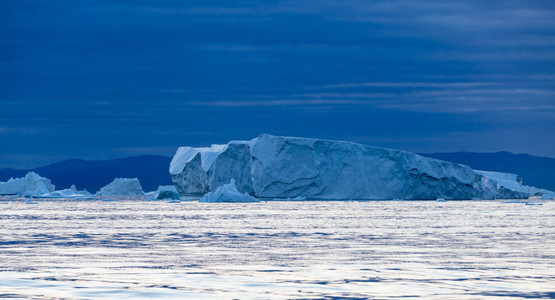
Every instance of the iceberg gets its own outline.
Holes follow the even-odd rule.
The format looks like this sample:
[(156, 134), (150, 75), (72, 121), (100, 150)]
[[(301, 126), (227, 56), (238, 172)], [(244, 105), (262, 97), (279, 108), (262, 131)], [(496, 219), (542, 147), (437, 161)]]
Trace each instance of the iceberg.
[(0, 195), (12, 195), (31, 196), (35, 196), (40, 195), (51, 192), (55, 190), (55, 186), (52, 184), (50, 179), (45, 178), (33, 172), (28, 172), (25, 177), (19, 178), (11, 178), (6, 182), (0, 182)]
[(77, 189), (75, 185), (73, 185), (75, 184), (71, 185), (70, 190), (71, 190), (76, 194), (81, 194), (87, 196), (91, 196), (92, 194), (85, 189), (80, 191), (78, 190)]
[(534, 196), (538, 195), (540, 196), (545, 195), (554, 194), (554, 192), (548, 190), (536, 188), (537, 187), (523, 185), (523, 180), (516, 174), (499, 172), (475, 170), (475, 172), (497, 183), (497, 191), (496, 198), (501, 199), (525, 199)]
[(94, 198), (89, 195), (88, 195), (77, 193), (72, 189), (71, 188), (69, 189), (65, 189), (51, 192), (47, 193), (37, 196), (34, 197), (39, 198), (50, 198), (69, 199), (74, 199), (89, 200)]
[(290, 137), (283, 137), (264, 134), (249, 141), (232, 141), (225, 145), (214, 145), (204, 148), (180, 147), (172, 159), (169, 170), (176, 189), (182, 195), (202, 195), (215, 190), (233, 180), (238, 193), (247, 193), (257, 198), (303, 198), (317, 200), (336, 200), (435, 199), (439, 198), (452, 199), (493, 199), (497, 193), (496, 182), (476, 173), (468, 166), (427, 158), (408, 152), (370, 146), (349, 142)]
[(112, 182), (105, 186), (101, 188), (97, 195), (104, 196), (143, 196), (144, 194), (140, 183), (137, 178), (115, 178)]
[(159, 186), (154, 196), (154, 198), (159, 200), (166, 199), (171, 199), (176, 200), (180, 199), (180, 195), (177, 191), (174, 185), (167, 185), (165, 186)]
[(236, 188), (234, 179), (230, 179), (230, 183), (224, 185), (217, 188), (215, 192), (209, 192), (203, 197), (198, 202), (259, 202), (261, 201), (253, 197), (246, 193), (242, 193), (238, 192), (237, 188)]

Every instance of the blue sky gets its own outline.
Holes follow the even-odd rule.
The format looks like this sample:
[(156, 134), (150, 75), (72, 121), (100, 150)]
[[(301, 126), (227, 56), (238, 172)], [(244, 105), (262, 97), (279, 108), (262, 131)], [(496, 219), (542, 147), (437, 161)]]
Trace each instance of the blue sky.
[(172, 155), (178, 146), (224, 143), (232, 139), (250, 139), (262, 133), (346, 140), (416, 152), (505, 151), (555, 157), (555, 1), (333, 1), (320, 0), (272, 1), (18, 1), (0, 2), (0, 167), (28, 168), (72, 158), (104, 159), (146, 154)]

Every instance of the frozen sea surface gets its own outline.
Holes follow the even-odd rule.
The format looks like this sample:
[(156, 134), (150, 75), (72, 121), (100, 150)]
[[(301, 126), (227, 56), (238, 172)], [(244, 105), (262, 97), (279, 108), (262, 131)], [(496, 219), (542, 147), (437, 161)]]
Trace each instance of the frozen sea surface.
[(442, 299), (497, 298), (555, 298), (555, 202), (533, 205), (492, 201), (447, 201), (300, 202), (222, 203), (127, 201), (36, 201), (34, 206), (18, 200), (0, 200), (0, 298), (57, 298), (74, 299), (107, 298), (259, 298), (333, 298), (337, 299), (422, 297)]

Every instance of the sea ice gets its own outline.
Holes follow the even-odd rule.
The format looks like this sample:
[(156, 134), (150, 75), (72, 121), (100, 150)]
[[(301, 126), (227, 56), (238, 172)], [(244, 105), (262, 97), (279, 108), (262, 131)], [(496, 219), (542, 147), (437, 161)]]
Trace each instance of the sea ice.
[(259, 198), (279, 198), (283, 199), (299, 197), (310, 199), (332, 200), (389, 199), (435, 199), (439, 198), (452, 199), (494, 199), (496, 192), (496, 183), (474, 172), (470, 167), (420, 156), (409, 152), (380, 148), (348, 142), (276, 136), (264, 134), (250, 141), (232, 141), (225, 145), (214, 145), (208, 148), (181, 147), (177, 151), (170, 165), (170, 171), (174, 184), (181, 195), (202, 194), (215, 190), (233, 179), (239, 192), (249, 194)]
[(140, 196), (144, 195), (142, 188), (138, 179), (136, 178), (115, 178), (112, 182), (100, 189), (97, 195), (106, 196)]
[(55, 186), (51, 182), (51, 180), (43, 177), (33, 172), (28, 172), (25, 177), (19, 178), (11, 178), (6, 182), (0, 182), (0, 194), (9, 195), (35, 196), (51, 192), (55, 190)]
[(201, 198), (199, 202), (259, 202), (259, 200), (253, 197), (246, 193), (242, 193), (238, 192), (233, 179), (231, 179), (229, 183), (219, 187), (215, 192), (210, 192), (206, 194), (203, 198)]

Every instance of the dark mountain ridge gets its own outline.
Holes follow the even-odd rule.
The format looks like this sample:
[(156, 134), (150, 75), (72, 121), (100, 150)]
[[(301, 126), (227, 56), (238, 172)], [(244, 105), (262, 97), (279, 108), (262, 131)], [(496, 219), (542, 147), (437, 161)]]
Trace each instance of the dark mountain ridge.
[(44, 177), (51, 179), (53, 184), (59, 189), (69, 188), (74, 183), (79, 190), (85, 188), (89, 191), (94, 193), (117, 177), (130, 178), (138, 178), (145, 192), (157, 189), (158, 185), (167, 185), (172, 184), (171, 178), (169, 172), (170, 157), (151, 155), (144, 156), (134, 157), (101, 161), (88, 161), (77, 159), (73, 159), (29, 170), (17, 170), (9, 168), (0, 169), (0, 181), (5, 181), (12, 177), (23, 177), (29, 171), (33, 171)]

